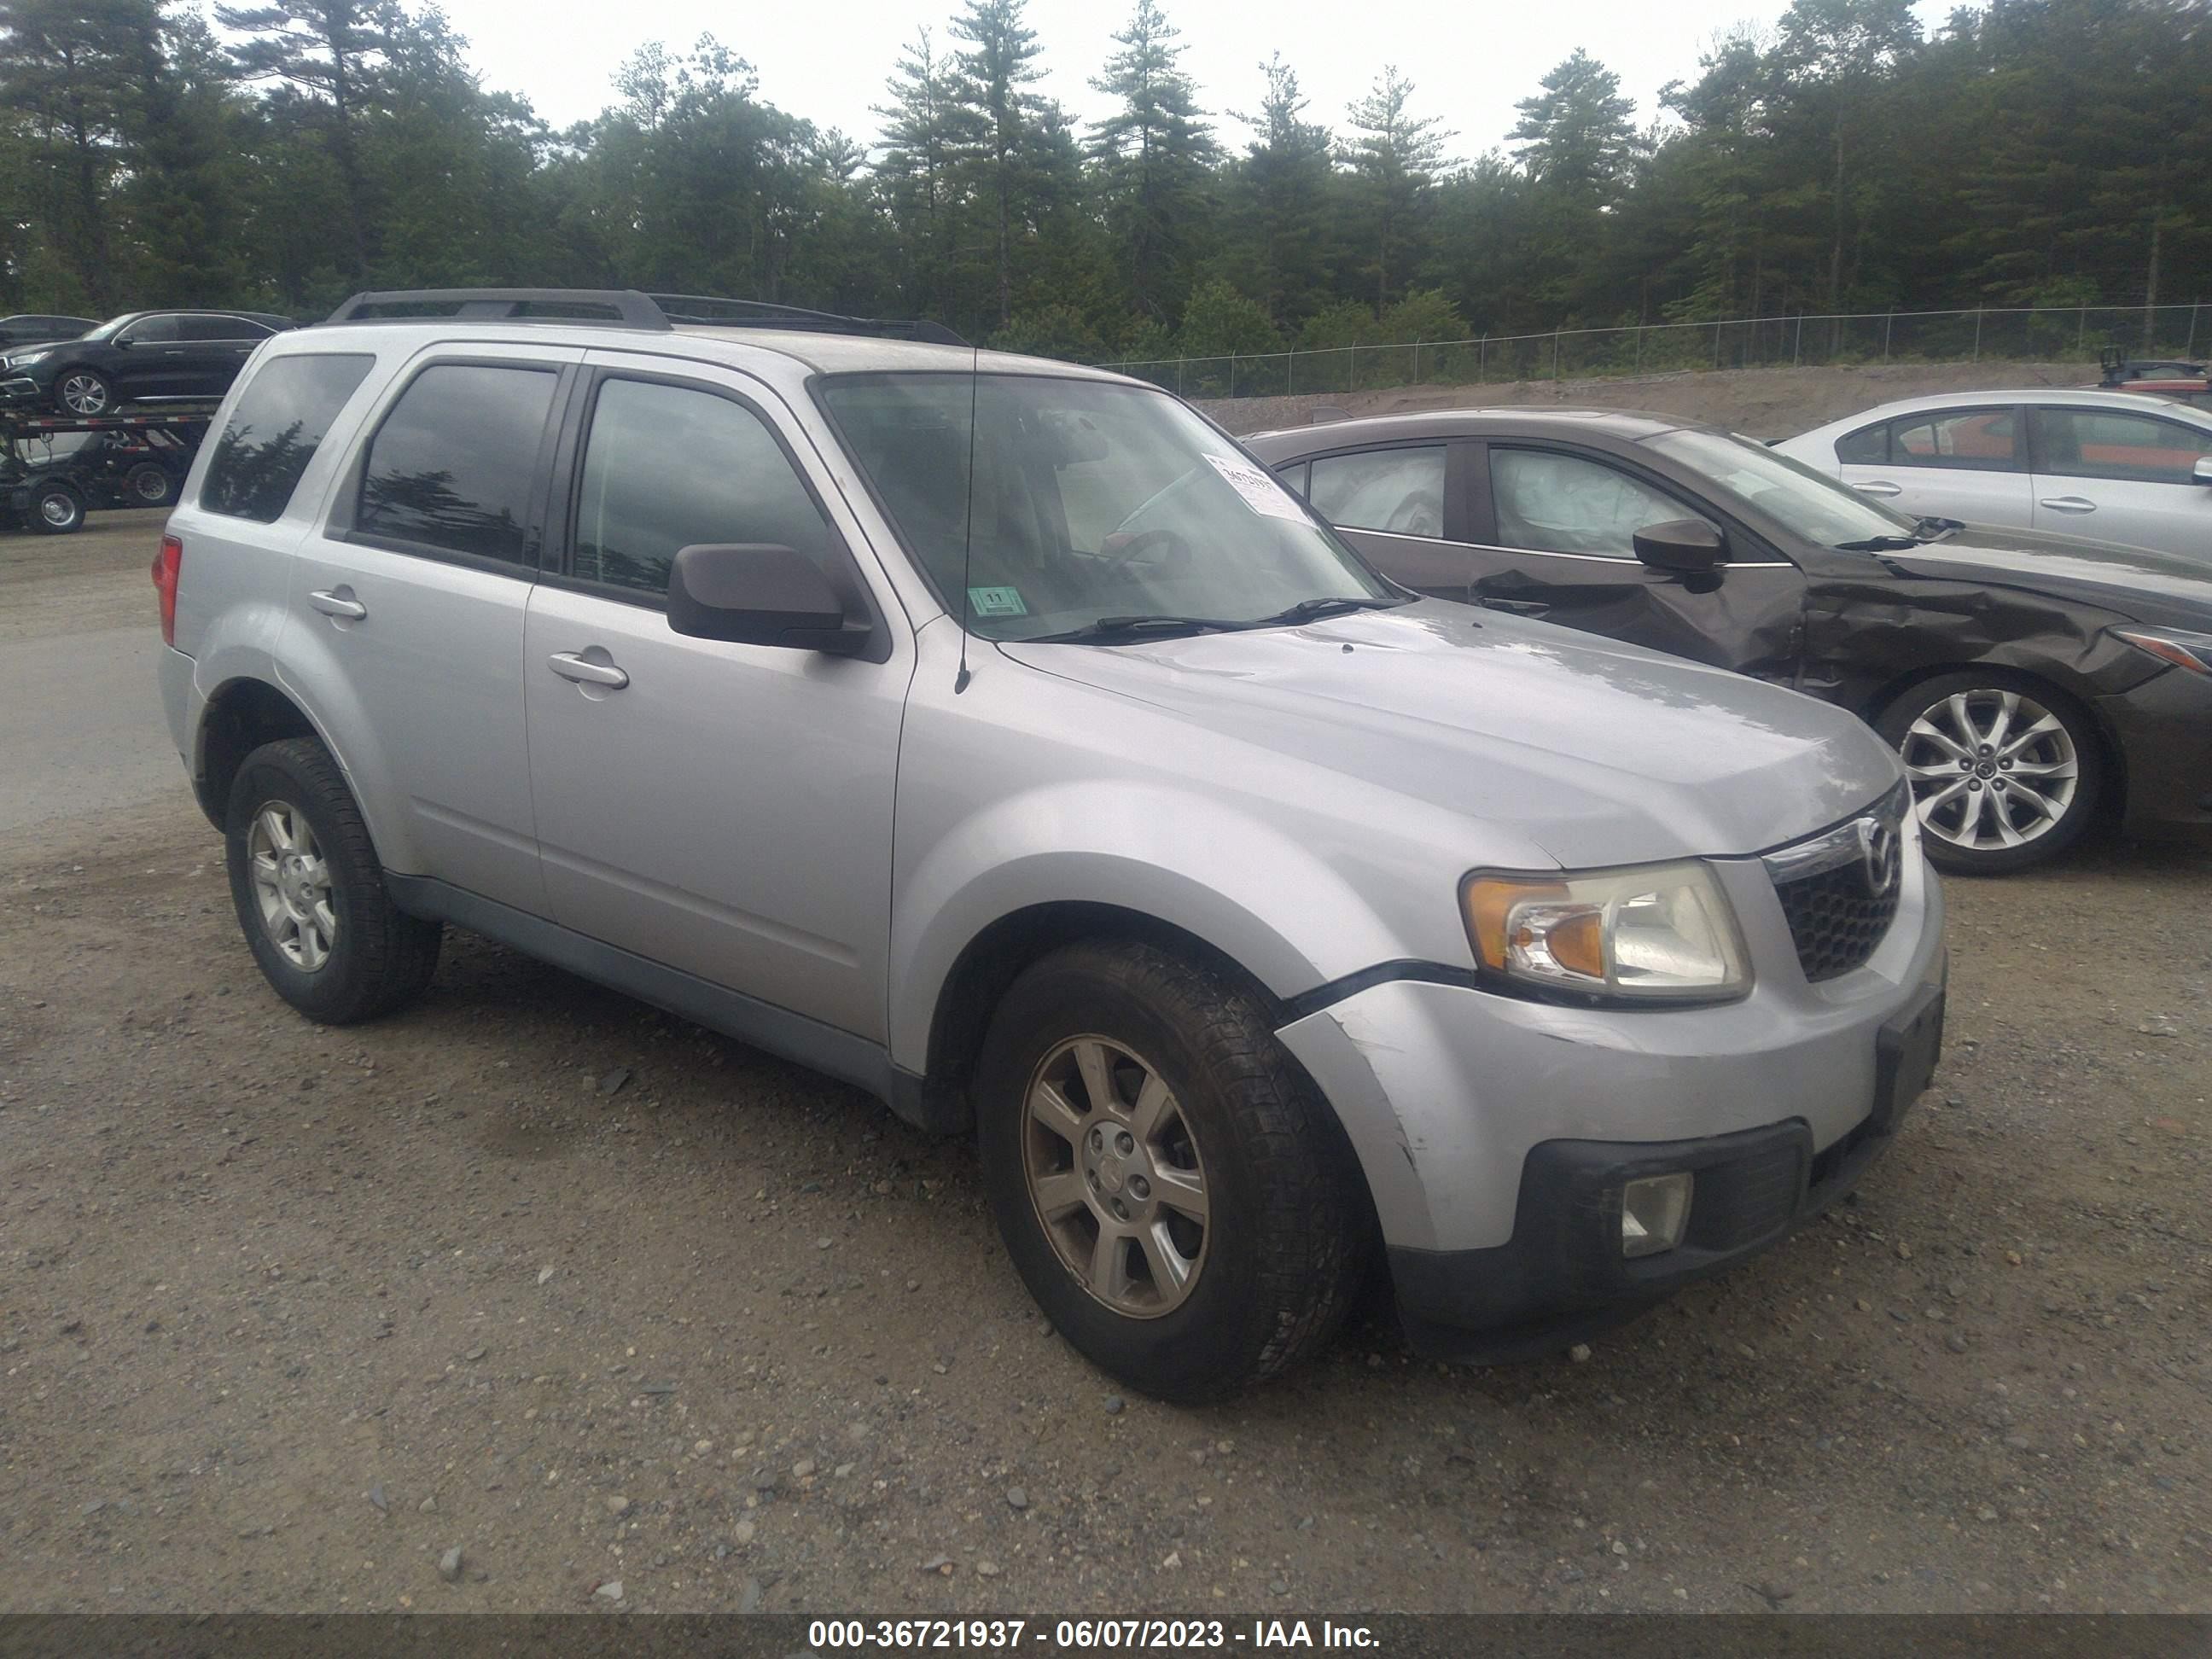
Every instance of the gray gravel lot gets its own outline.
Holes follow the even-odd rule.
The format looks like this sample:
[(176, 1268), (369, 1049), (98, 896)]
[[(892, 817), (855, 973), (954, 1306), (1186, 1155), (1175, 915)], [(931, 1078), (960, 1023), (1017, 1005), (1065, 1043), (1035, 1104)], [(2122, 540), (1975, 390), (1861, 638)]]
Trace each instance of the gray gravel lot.
[[(1936, 1086), (1859, 1196), (1778, 1251), (1595, 1344), (1591, 1355), (1479, 1371), (1412, 1360), (1378, 1309), (1319, 1367), (1231, 1406), (1192, 1412), (1122, 1397), (1042, 1326), (995, 1243), (969, 1146), (923, 1139), (857, 1094), (470, 937), (453, 934), (430, 995), (399, 1018), (340, 1032), (305, 1025), (263, 987), (232, 921), (219, 846), (177, 775), (125, 802), (0, 830), (0, 1606), (9, 1610), (742, 1609), (968, 1611), (2212, 1609), (2208, 1046), (2212, 1046), (2212, 856), (2100, 847), (2045, 875), (1950, 886), (1954, 977), (1949, 1051)], [(66, 544), (0, 538), (0, 674), (33, 641), (149, 615), (144, 526), (96, 527)]]

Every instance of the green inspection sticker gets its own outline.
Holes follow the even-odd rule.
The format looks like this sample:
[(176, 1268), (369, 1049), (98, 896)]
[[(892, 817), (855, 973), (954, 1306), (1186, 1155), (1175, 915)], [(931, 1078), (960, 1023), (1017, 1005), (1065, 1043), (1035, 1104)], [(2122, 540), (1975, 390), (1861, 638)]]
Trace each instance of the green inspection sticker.
[(980, 617), (1020, 617), (1029, 614), (1025, 602), (1017, 588), (1010, 586), (971, 587), (967, 591), (972, 612)]

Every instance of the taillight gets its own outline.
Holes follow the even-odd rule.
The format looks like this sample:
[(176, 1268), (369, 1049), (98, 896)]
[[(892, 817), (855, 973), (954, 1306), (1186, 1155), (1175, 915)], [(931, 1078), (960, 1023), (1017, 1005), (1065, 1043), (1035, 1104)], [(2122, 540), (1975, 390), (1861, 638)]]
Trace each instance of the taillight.
[(164, 535), (150, 573), (158, 594), (161, 634), (165, 644), (173, 647), (178, 586), (182, 557), (182, 541), (175, 535)]

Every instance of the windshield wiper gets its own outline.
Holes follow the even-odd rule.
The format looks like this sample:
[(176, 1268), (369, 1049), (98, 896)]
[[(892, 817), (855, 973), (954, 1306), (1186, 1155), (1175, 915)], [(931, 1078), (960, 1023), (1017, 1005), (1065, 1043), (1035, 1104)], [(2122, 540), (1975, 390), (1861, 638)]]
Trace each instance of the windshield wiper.
[(1035, 636), (1021, 643), (1100, 642), (1188, 633), (1237, 630), (1253, 625), (1248, 623), (1224, 619), (1161, 614), (1103, 617), (1081, 627), (1061, 632)]
[(1340, 597), (1325, 597), (1302, 600), (1273, 615), (1258, 619), (1245, 626), (1256, 627), (1297, 623), (1325, 617), (1365, 610), (1394, 607), (1404, 601), (1390, 599)]
[(1024, 642), (1102, 642), (1185, 633), (1239, 631), (1298, 623), (1344, 611), (1391, 607), (1403, 601), (1384, 599), (1330, 597), (1304, 599), (1279, 612), (1253, 619), (1227, 619), (1162, 614), (1103, 617), (1081, 628), (1035, 637)]
[(1923, 544), (1920, 537), (1906, 535), (1879, 535), (1875, 537), (1834, 544), (1838, 550), (1863, 551), (1870, 552), (1911, 550)]

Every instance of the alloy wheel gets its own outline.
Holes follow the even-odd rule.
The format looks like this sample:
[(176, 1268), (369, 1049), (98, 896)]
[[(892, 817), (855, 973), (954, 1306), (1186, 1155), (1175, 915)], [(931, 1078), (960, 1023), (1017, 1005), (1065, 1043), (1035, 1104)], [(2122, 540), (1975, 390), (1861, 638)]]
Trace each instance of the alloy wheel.
[(260, 921), (271, 942), (293, 966), (310, 974), (325, 964), (336, 941), (337, 927), (331, 870), (302, 812), (288, 802), (272, 801), (258, 809), (248, 833), (247, 860)]
[(1953, 693), (1923, 709), (1907, 728), (1900, 748), (1923, 830), (1968, 852), (2015, 848), (2036, 842), (2053, 830), (2072, 808), (2080, 781), (2081, 762), (2073, 737), (2059, 717), (2032, 697), (2014, 690), (1995, 688)]
[(1144, 1057), (1110, 1038), (1088, 1034), (1060, 1043), (1035, 1070), (1026, 1094), (1023, 1129), (1024, 1164), (1035, 1214), (1065, 1267), (1091, 1296), (1126, 1317), (1153, 1318), (1170, 1312), (1187, 1300), (1205, 1266), (1211, 1206), (1206, 1172), (1192, 1129), (1166, 1080)]
[(61, 400), (70, 411), (80, 416), (96, 416), (106, 410), (109, 399), (109, 392), (106, 384), (96, 376), (81, 374), (74, 374), (64, 377), (60, 388)]

